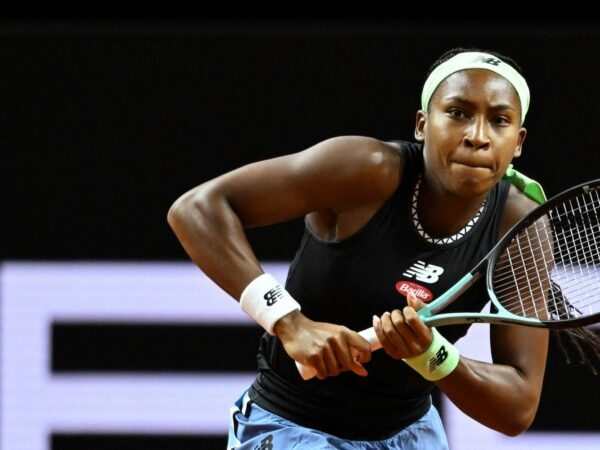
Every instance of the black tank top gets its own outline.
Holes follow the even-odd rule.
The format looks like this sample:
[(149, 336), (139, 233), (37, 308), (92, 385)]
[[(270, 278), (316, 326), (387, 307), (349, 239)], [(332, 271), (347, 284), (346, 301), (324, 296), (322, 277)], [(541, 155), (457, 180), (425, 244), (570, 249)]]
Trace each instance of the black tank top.
[[(364, 227), (352, 237), (340, 242), (326, 242), (315, 236), (307, 225), (299, 248), (290, 266), (286, 287), (291, 294), (302, 306), (302, 313), (312, 320), (341, 324), (358, 331), (371, 327), (372, 316), (406, 306), (406, 290), (412, 290), (426, 303), (437, 297), (452, 285), (486, 255), (498, 238), (500, 222), (510, 183), (503, 181), (492, 190), (478, 219), (467, 232), (447, 242), (433, 242), (417, 230), (412, 213), (413, 195), (423, 167), (421, 144), (398, 141), (406, 157), (406, 164), (400, 185), (396, 191)], [(383, 439), (396, 433), (425, 414), (430, 406), (433, 383), (424, 379), (402, 361), (391, 358), (382, 350), (373, 352), (371, 361), (365, 365), (370, 375), (361, 377), (349, 372), (323, 380), (313, 379), (306, 381), (301, 378), (294, 363), (277, 338), (265, 333), (261, 339), (258, 357), (259, 374), (250, 388), (250, 398), (266, 409), (298, 424), (349, 439), (368, 440)], [(480, 280), (465, 294), (456, 300), (446, 311), (459, 310), (480, 311), (488, 301), (484, 283)], [(440, 332), (453, 343), (465, 335), (470, 325), (440, 327)]]

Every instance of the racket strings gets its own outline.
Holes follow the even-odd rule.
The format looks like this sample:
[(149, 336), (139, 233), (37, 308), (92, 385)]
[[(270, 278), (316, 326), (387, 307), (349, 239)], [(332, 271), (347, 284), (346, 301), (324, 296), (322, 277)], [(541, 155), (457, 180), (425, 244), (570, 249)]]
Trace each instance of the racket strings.
[(549, 210), (546, 215), (515, 235), (496, 262), (493, 277), (493, 289), (501, 305), (510, 312), (524, 317), (545, 320), (565, 320), (589, 316), (600, 313), (600, 217), (600, 195), (598, 190), (591, 190), (575, 197)]

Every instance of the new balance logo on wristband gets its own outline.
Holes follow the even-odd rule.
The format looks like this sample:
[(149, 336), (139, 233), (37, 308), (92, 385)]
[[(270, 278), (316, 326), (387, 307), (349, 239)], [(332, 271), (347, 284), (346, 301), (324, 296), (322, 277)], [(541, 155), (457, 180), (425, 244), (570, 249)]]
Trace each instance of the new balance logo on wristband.
[(266, 304), (267, 306), (271, 306), (275, 304), (283, 295), (283, 286), (279, 285), (272, 289), (271, 289), (265, 293), (264, 298), (266, 300)]
[(431, 328), (433, 339), (428, 349), (420, 355), (404, 359), (407, 364), (428, 380), (435, 381), (439, 380), (450, 374), (457, 366), (460, 359), (460, 355), (457, 348), (440, 334), (435, 327)]
[(282, 317), (295, 310), (301, 310), (300, 306), (274, 277), (268, 273), (264, 273), (249, 283), (243, 291), (240, 297), (240, 305), (242, 309), (268, 332), (272, 335), (275, 335), (274, 328), (275, 323)]
[(436, 352), (435, 356), (430, 359), (429, 361), (428, 368), (429, 372), (431, 372), (435, 371), (438, 367), (442, 365), (447, 358), (448, 357), (448, 353), (445, 346), (441, 346), (439, 350)]

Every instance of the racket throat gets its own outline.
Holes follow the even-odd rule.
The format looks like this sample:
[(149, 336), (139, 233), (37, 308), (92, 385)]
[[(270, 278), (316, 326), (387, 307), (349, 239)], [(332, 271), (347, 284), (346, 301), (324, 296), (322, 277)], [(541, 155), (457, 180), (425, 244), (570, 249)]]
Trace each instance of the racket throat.
[(444, 309), (471, 287), (475, 282), (481, 278), (481, 272), (469, 273), (464, 276), (440, 297), (428, 306), (419, 310), (419, 315), (423, 318), (427, 318), (436, 314)]

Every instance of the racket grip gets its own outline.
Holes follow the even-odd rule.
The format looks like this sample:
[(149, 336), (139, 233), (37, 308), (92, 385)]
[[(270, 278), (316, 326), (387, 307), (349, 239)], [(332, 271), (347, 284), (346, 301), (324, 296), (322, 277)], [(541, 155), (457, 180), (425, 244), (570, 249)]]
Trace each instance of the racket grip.
[[(369, 342), (371, 346), (371, 351), (379, 350), (382, 346), (378, 340), (377, 336), (373, 327), (360, 331), (359, 334)], [(296, 365), (299, 372), (301, 376), (304, 380), (308, 380), (312, 378), (316, 375), (316, 370), (312, 366), (303, 364), (297, 361), (296, 360)], [(355, 358), (359, 355), (355, 350), (351, 349)]]

